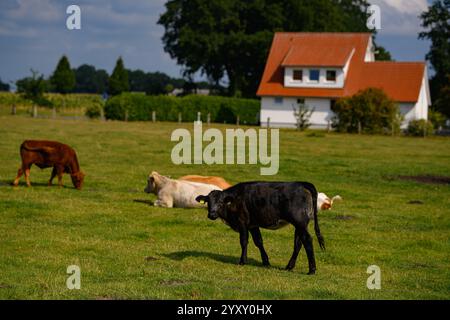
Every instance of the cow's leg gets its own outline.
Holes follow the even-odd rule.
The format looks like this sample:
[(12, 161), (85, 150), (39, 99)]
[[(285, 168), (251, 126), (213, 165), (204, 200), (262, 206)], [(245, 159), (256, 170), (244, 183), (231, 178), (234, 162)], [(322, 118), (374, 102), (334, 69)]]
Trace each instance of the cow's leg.
[(26, 183), (29, 188), (31, 186), (30, 177), (30, 171), (31, 165), (24, 165), (22, 170), (24, 171), (25, 175)]
[(313, 240), (311, 236), (308, 232), (306, 228), (303, 233), (302, 231), (301, 238), (301, 240), (305, 248), (308, 260), (309, 268), (309, 270), (308, 275), (312, 275), (315, 274), (316, 268), (315, 258), (314, 254), (313, 245)]
[(52, 184), (52, 182), (54, 178), (57, 174), (56, 166), (55, 168), (54, 166), (51, 174), (51, 176), (48, 182), (48, 186), (51, 186)]
[(247, 262), (247, 255), (248, 237), (248, 229), (246, 228), (242, 228), (239, 233), (240, 233), (240, 242), (242, 251), (240, 260), (239, 264), (242, 265), (246, 264)]
[(19, 182), (21, 176), (23, 175), (24, 171), (22, 167), (21, 166), (18, 170), (17, 176), (16, 177), (13, 183), (14, 186), (18, 186)]
[(270, 266), (269, 259), (267, 254), (263, 246), (263, 242), (261, 234), (259, 228), (254, 228), (249, 230), (252, 236), (255, 246), (260, 250), (261, 258), (264, 266)]
[(64, 167), (62, 166), (58, 166), (54, 168), (56, 168), (56, 173), (58, 177), (58, 183), (59, 187), (62, 187), (63, 186), (62, 179), (64, 172)]
[(289, 261), (287, 267), (286, 265), (286, 270), (292, 270), (295, 266), (298, 255), (300, 250), (302, 246), (301, 235), (303, 232), (303, 231), (300, 227), (296, 227), (295, 229), (294, 242), (294, 250), (290, 260)]

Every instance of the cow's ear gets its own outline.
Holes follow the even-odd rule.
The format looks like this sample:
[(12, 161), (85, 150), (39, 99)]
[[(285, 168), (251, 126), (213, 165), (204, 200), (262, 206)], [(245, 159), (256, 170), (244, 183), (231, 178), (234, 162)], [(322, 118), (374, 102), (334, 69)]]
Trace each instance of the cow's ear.
[(209, 198), (208, 196), (200, 195), (201, 196), (197, 196), (195, 200), (200, 203), (203, 204), (208, 202)]

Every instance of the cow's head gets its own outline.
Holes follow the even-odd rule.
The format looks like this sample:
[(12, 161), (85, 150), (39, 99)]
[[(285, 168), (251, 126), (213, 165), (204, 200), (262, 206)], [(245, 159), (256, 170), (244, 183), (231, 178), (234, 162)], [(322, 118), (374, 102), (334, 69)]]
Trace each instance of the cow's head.
[(155, 171), (153, 171), (149, 176), (147, 181), (147, 185), (145, 189), (144, 188), (144, 192), (149, 193), (154, 193), (156, 194), (158, 187), (158, 185), (160, 185), (162, 181), (163, 176), (162, 176), (158, 173)]
[(83, 172), (79, 171), (79, 172), (71, 174), (72, 183), (76, 189), (81, 190), (83, 185), (84, 181), (85, 174)]
[(207, 196), (201, 195), (196, 198), (196, 201), (200, 203), (207, 203), (208, 209), (208, 219), (215, 220), (220, 217), (225, 219), (227, 211), (234, 201), (234, 197), (222, 191), (212, 190)]

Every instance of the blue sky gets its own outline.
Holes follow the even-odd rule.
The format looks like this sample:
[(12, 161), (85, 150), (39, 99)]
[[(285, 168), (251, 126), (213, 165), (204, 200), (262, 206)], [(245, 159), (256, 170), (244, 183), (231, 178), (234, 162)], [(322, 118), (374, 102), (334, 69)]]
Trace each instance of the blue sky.
[[(53, 71), (58, 60), (63, 54), (67, 54), (73, 68), (85, 63), (111, 71), (118, 56), (123, 56), (126, 68), (150, 71), (160, 71), (179, 78), (181, 69), (164, 51), (161, 39), (164, 29), (156, 23), (159, 17), (164, 11), (165, 0), (135, 0), (131, 1), (121, 0), (0, 0), (0, 78), (4, 81), (14, 81), (30, 74), (30, 67), (48, 76)], [(381, 9), (381, 29), (378, 33), (377, 43), (387, 48), (397, 61), (422, 61), (429, 48), (429, 42), (417, 39), (417, 34), (420, 30), (420, 22), (418, 15), (427, 8), (427, 0), (372, 0), (371, 3), (379, 5)], [(66, 25), (66, 7), (71, 4), (77, 4), (81, 7), (82, 25), (81, 30), (67, 30)]]

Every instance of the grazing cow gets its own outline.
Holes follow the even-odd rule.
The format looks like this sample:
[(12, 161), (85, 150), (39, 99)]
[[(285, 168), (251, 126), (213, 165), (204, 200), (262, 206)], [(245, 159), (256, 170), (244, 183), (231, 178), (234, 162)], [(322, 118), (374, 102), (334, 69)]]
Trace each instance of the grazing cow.
[(295, 227), (294, 250), (286, 269), (291, 271), (294, 267), (302, 244), (305, 248), (309, 265), (309, 274), (314, 274), (316, 269), (312, 238), (308, 232), (307, 226), (310, 220), (314, 218), (314, 228), (321, 248), (325, 249), (324, 240), (320, 232), (317, 216), (317, 191), (313, 184), (305, 182), (244, 182), (236, 185), (224, 191), (212, 191), (208, 196), (199, 196), (195, 199), (200, 202), (206, 202), (208, 206), (208, 219), (215, 220), (219, 217), (235, 231), (239, 232), (242, 252), (239, 264), (246, 264), (247, 258), (248, 231), (250, 231), (255, 245), (259, 248), (263, 265), (269, 266), (269, 258), (264, 248), (260, 228), (277, 229), (290, 223)]
[(221, 177), (211, 176), (190, 175), (186, 175), (186, 176), (181, 177), (177, 180), (183, 180), (209, 184), (215, 185), (221, 189), (224, 190), (230, 187), (231, 186), (226, 180)]
[(341, 201), (342, 199), (339, 195), (335, 196), (334, 197), (330, 199), (325, 193), (318, 193), (317, 204), (319, 210), (327, 210), (331, 209), (332, 206), (334, 201), (338, 200)]
[(70, 146), (57, 142), (52, 141), (26, 140), (21, 144), (20, 149), (22, 164), (18, 171), (17, 176), (13, 183), (14, 187), (18, 185), (20, 177), (25, 174), (26, 181), (28, 188), (31, 184), (29, 179), (31, 167), (33, 163), (41, 169), (45, 168), (54, 167), (48, 184), (50, 187), (55, 176), (58, 176), (58, 182), (59, 186), (62, 186), (62, 177), (64, 173), (69, 173), (71, 176), (72, 182), (75, 188), (80, 190), (83, 184), (85, 175), (80, 169), (76, 153)]
[(196, 202), (196, 197), (202, 195), (207, 195), (214, 190), (222, 190), (214, 185), (209, 184), (192, 182), (190, 181), (176, 180), (163, 176), (156, 172), (153, 172), (149, 175), (147, 187), (143, 191), (147, 193), (154, 193), (158, 198), (153, 205), (163, 207), (196, 208), (204, 206)]

